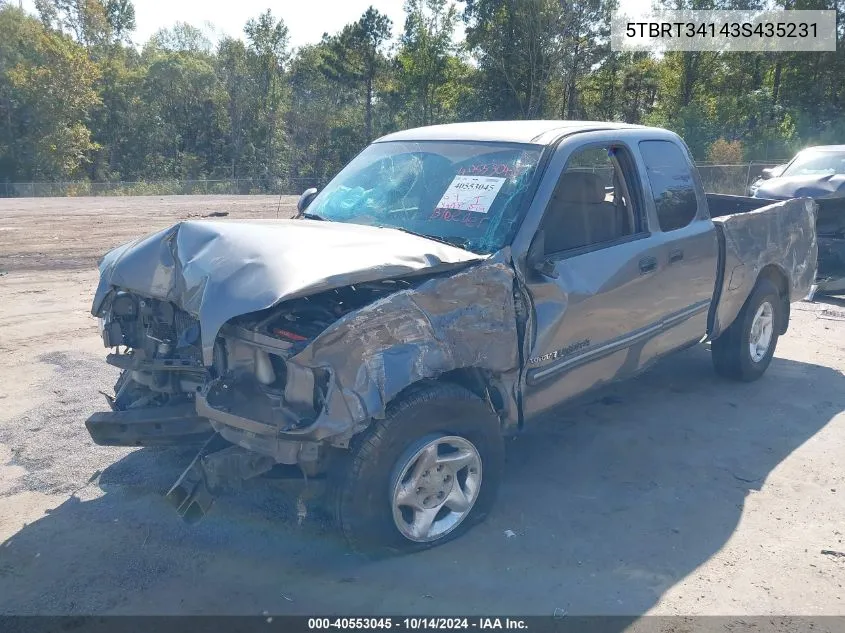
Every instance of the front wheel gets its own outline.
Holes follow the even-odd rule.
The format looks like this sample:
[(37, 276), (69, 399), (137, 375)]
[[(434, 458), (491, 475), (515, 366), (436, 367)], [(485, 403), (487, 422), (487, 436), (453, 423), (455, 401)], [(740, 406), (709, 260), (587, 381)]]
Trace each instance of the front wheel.
[(757, 284), (733, 323), (725, 332), (712, 342), (711, 350), (714, 367), (717, 373), (727, 378), (740, 381), (749, 382), (760, 378), (769, 366), (777, 344), (779, 327), (782, 318), (783, 302), (775, 285), (767, 280), (761, 280)]
[(336, 521), (353, 549), (368, 552), (406, 552), (429, 548), (457, 537), (486, 516), (494, 502), (503, 469), (504, 444), (498, 419), (484, 401), (460, 386), (445, 383), (429, 385), (416, 390), (391, 407), (387, 416), (356, 438), (346, 461), (334, 474)]

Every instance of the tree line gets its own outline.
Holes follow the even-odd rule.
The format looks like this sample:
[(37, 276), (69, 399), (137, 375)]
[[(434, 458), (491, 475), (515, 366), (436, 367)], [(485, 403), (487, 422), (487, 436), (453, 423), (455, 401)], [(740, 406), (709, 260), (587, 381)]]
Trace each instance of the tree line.
[[(659, 56), (611, 51), (609, 37), (613, 0), (406, 0), (402, 34), (394, 41), (391, 19), (371, 7), (356, 21), (316, 43), (292, 50), (284, 16), (267, 11), (246, 22), (242, 38), (223, 37), (214, 43), (203, 30), (184, 22), (160, 31), (140, 46), (131, 40), (136, 22), (132, 0), (36, 0), (37, 15), (29, 15), (13, 3), (0, 0), (0, 182), (59, 181), (139, 181), (201, 179), (271, 179), (295, 191), (302, 182), (324, 183), (374, 137), (399, 129), (453, 121), (538, 118), (607, 120), (663, 126), (682, 134), (697, 159), (731, 163), (787, 157), (807, 143), (845, 143), (845, 35), (841, 22), (843, 0), (661, 0), (669, 8), (724, 9), (782, 8), (838, 10), (838, 51), (826, 53), (736, 53), (674, 52)], [(461, 24), (465, 38), (455, 40)]]

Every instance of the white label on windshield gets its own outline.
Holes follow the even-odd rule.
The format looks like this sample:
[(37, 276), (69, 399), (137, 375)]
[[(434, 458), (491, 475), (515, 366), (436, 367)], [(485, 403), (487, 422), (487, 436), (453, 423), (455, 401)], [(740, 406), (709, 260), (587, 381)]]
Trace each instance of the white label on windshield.
[(450, 184), (435, 209), (442, 209), (459, 210), (480, 213), (487, 213), (507, 178), (457, 175)]

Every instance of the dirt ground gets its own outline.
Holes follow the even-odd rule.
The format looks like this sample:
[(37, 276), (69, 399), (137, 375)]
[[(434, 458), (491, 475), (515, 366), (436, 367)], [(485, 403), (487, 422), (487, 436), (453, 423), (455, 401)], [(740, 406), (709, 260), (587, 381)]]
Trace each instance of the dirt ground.
[(845, 556), (821, 551), (845, 552), (845, 304), (834, 300), (795, 304), (792, 323), (765, 378), (753, 384), (734, 384), (715, 378), (705, 347), (680, 353), (633, 381), (607, 388), (540, 421), (509, 443), (506, 477), (496, 509), (488, 521), (453, 543), (422, 554), (376, 561), (351, 555), (335, 533), (310, 516), (300, 524), (290, 485), (265, 479), (250, 482), (240, 493), (223, 496), (203, 522), (193, 527), (182, 524), (162, 496), (193, 456), (192, 451), (95, 447), (84, 428), (84, 419), (105, 404), (98, 390), (109, 391), (116, 375), (106, 364), (90, 307), (99, 256), (115, 245), (185, 218), (226, 210), (231, 218), (290, 216), (296, 199), (261, 197), (151, 197), (0, 200), (0, 613), (239, 614), (551, 614), (558, 608), (572, 614), (834, 614), (845, 615)]

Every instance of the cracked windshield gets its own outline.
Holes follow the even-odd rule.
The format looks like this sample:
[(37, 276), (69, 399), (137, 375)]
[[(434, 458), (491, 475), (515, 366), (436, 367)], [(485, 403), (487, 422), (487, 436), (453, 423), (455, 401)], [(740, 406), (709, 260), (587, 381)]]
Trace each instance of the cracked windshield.
[(338, 174), (308, 207), (306, 217), (400, 229), (450, 243), (477, 253), (492, 253), (507, 244), (521, 219), (522, 206), (541, 154), (541, 148), (533, 145), (512, 144), (446, 142), (387, 142), (372, 144)]

